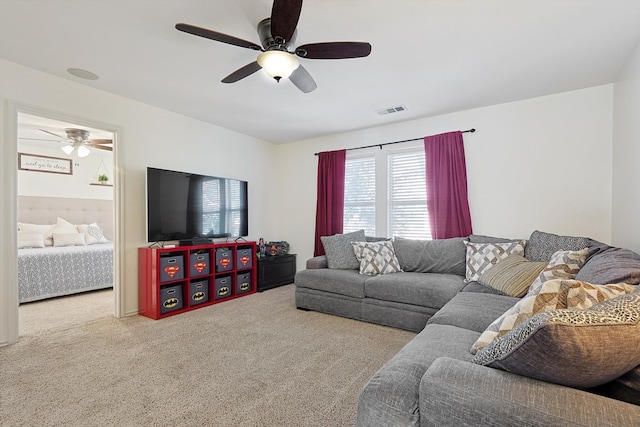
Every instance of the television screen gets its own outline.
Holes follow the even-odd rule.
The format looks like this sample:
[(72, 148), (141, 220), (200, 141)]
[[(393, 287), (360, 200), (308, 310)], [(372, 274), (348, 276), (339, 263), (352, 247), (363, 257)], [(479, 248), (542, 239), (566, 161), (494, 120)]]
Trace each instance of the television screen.
[(152, 168), (148, 166), (146, 183), (147, 189), (147, 237), (149, 242), (180, 240), (199, 238), (239, 237), (248, 235), (248, 212), (247, 181)]

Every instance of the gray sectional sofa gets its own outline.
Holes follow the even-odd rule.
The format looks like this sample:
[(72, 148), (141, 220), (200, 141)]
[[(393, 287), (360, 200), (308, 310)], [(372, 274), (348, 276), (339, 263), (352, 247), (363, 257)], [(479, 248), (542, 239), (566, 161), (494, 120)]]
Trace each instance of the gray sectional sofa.
[[(569, 321), (564, 318), (569, 310), (551, 310), (534, 315), (474, 354), (472, 349), (497, 320), (535, 296), (526, 295), (510, 296), (494, 283), (512, 285), (495, 269), (492, 275), (501, 277), (489, 287), (483, 279), (489, 276), (481, 263), (472, 264), (472, 250), (485, 244), (516, 248), (522, 241), (483, 236), (429, 241), (398, 239), (393, 240), (394, 256), (402, 271), (391, 274), (359, 274), (363, 261), (356, 256), (350, 242), (362, 240), (377, 241), (359, 233), (322, 238), (328, 255), (307, 260), (307, 269), (296, 273), (295, 305), (300, 309), (318, 311), (417, 332), (416, 336), (368, 381), (359, 398), (356, 426), (640, 426), (640, 291), (634, 286), (614, 289), (620, 295), (600, 303), (600, 295), (590, 309), (569, 311)], [(600, 285), (623, 282), (632, 285), (640, 284), (640, 256), (628, 250), (610, 247), (589, 239), (535, 232), (523, 244), (525, 261), (551, 266), (557, 253), (583, 253), (583, 258), (575, 269), (568, 280), (552, 280), (546, 284), (586, 286), (590, 283)], [(625, 314), (610, 325), (601, 324), (600, 317), (610, 319), (609, 311)], [(499, 254), (496, 260), (488, 260), (494, 268), (503, 259), (515, 260), (518, 254)]]

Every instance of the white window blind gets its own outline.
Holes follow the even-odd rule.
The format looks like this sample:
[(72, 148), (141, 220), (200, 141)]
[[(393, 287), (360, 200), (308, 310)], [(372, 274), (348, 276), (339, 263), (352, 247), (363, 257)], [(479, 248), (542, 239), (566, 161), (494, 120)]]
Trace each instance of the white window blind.
[(345, 166), (345, 184), (343, 228), (343, 232), (346, 233), (359, 230), (364, 228), (366, 236), (375, 236), (375, 223), (376, 219), (375, 210), (376, 193), (375, 178), (375, 159), (373, 155), (367, 157), (347, 158)]
[(388, 183), (387, 206), (387, 225), (389, 237), (400, 237), (416, 239), (431, 239), (426, 199), (425, 157), (423, 149), (409, 152), (389, 154), (387, 158), (387, 179)]

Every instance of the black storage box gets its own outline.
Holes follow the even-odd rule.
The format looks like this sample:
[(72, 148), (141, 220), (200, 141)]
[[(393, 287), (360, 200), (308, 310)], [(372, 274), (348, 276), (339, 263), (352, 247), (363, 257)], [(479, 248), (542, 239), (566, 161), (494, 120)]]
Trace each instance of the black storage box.
[(196, 281), (190, 283), (190, 305), (192, 306), (204, 303), (208, 301), (209, 297), (208, 284), (208, 280), (204, 280)]
[(237, 274), (236, 281), (236, 294), (242, 294), (251, 291), (251, 272), (245, 272)]
[(165, 282), (183, 279), (184, 277), (184, 261), (182, 255), (173, 255), (175, 256), (168, 255), (164, 256), (160, 255), (160, 283)]
[(231, 248), (217, 248), (216, 251), (216, 271), (221, 272), (233, 270), (233, 252)]
[(177, 310), (184, 307), (182, 289), (182, 284), (175, 284), (177, 285), (166, 286), (160, 287), (160, 313), (165, 313)]
[(196, 277), (201, 276), (209, 274), (210, 270), (210, 265), (209, 252), (203, 253), (190, 253), (190, 277)]
[(248, 269), (252, 268), (253, 256), (253, 252), (252, 248), (238, 248), (237, 253), (236, 268), (239, 270), (244, 269)]
[(217, 300), (223, 299), (232, 296), (232, 280), (231, 276), (225, 276), (221, 277), (215, 279), (215, 292), (214, 299)]

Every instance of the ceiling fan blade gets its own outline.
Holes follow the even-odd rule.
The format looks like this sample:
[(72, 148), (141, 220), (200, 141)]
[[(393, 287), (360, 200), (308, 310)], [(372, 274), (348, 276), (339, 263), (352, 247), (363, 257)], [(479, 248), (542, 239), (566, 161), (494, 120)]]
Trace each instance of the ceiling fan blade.
[(42, 129), (38, 129), (41, 131), (47, 133), (56, 137), (62, 140), (68, 140), (68, 138), (66, 137), (61, 136), (49, 131)]
[(94, 148), (109, 151), (113, 151), (113, 148), (109, 146), (108, 146), (97, 144), (87, 143), (89, 144), (84, 144), (92, 148)]
[(271, 19), (271, 34), (277, 42), (283, 44), (291, 39), (296, 29), (302, 7), (302, 0), (274, 0), (272, 8)]
[(224, 83), (233, 83), (238, 81), (256, 72), (262, 68), (257, 61), (248, 64), (235, 71), (226, 77), (221, 81)]
[(326, 42), (324, 43), (316, 43), (308, 44), (297, 47), (295, 53), (301, 57), (311, 59), (337, 59), (367, 57), (371, 51), (371, 44), (364, 42)]
[(260, 46), (252, 42), (248, 41), (232, 36), (207, 29), (183, 23), (178, 23), (175, 27), (177, 30), (216, 41), (228, 44), (255, 50), (263, 50)]
[(317, 88), (317, 85), (314, 80), (305, 68), (301, 65), (293, 71), (294, 72), (290, 75), (289, 79), (295, 86), (299, 88), (302, 92), (307, 93), (311, 92)]

